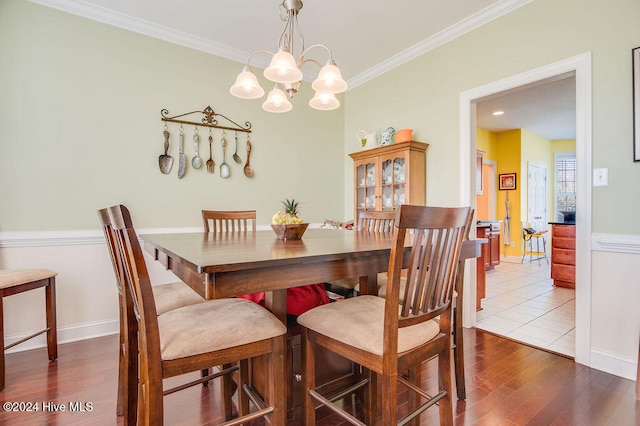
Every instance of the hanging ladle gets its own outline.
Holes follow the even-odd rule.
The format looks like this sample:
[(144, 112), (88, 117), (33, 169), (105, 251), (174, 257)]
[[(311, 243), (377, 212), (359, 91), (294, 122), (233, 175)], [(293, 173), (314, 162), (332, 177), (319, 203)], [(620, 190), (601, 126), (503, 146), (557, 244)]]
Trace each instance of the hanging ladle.
[(237, 153), (238, 147), (238, 141), (237, 130), (235, 133), (235, 151), (233, 155), (233, 159), (237, 164), (241, 164), (242, 163), (242, 159), (240, 157)]
[(195, 149), (195, 153), (193, 158), (192, 159), (192, 164), (193, 168), (198, 169), (202, 166), (202, 160), (199, 156), (199, 151), (198, 153), (199, 146), (199, 142), (200, 138), (196, 128), (193, 138)]

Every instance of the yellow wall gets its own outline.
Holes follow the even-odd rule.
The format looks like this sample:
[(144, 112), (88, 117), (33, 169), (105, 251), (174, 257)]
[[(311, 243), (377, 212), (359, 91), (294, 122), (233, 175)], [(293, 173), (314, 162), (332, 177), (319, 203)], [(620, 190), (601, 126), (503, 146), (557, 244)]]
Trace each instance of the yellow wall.
[(497, 175), (511, 173), (516, 173), (516, 189), (507, 191), (503, 190), (498, 190), (496, 199), (497, 205), (497, 220), (504, 220), (506, 213), (506, 209), (507, 193), (510, 206), (510, 240), (514, 243), (514, 247), (505, 246), (505, 235), (503, 231), (501, 234), (501, 254), (508, 256), (521, 256), (521, 237), (520, 232), (521, 204), (520, 206), (522, 181), (521, 170), (521, 130), (513, 130), (496, 134), (497, 142), (497, 148), (496, 157), (497, 165), (496, 170)]

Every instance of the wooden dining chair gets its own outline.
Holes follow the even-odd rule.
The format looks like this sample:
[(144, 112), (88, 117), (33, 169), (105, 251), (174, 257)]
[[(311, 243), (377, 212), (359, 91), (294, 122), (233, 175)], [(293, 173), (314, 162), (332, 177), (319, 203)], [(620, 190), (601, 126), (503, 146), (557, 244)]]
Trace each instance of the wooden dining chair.
[[(382, 211), (360, 210), (358, 216), (357, 231), (366, 232), (393, 232), (393, 228), (395, 221), (396, 215), (395, 211)], [(353, 278), (341, 279), (327, 282), (330, 289), (337, 287), (348, 296), (353, 296), (358, 293), (359, 281), (358, 276)], [(378, 275), (378, 284), (380, 287), (382, 281), (386, 281), (386, 272)]]
[[(0, 270), (0, 342), (2, 349), (0, 356), (0, 390), (3, 390), (5, 386), (5, 351), (15, 346), (42, 334), (47, 333), (47, 347), (49, 360), (53, 362), (57, 357), (56, 301), (55, 284), (56, 272), (46, 269), (20, 269), (16, 270)], [(3, 306), (4, 298), (13, 295), (44, 287), (45, 290), (46, 328), (10, 344), (4, 347), (4, 319)]]
[[(434, 404), (438, 402), (440, 424), (453, 425), (451, 386), (451, 336), (452, 296), (460, 252), (470, 209), (402, 205), (398, 210), (389, 264), (389, 286), (386, 298), (366, 295), (346, 299), (310, 310), (298, 318), (303, 338), (303, 407), (306, 424), (314, 425), (316, 402), (329, 408), (353, 424), (364, 424), (334, 403), (336, 398), (320, 394), (315, 388), (315, 363), (314, 354), (318, 347), (323, 347), (353, 361), (373, 373), (356, 385), (365, 388), (365, 424), (372, 424), (375, 410), (376, 381), (381, 380), (382, 425), (398, 424), (398, 381), (409, 389), (409, 413), (400, 420), (400, 425), (409, 421)], [(421, 389), (421, 364), (434, 357), (438, 359), (438, 392), (431, 396)], [(408, 265), (403, 301), (400, 303), (400, 281), (403, 265)], [(407, 242), (411, 250), (405, 253)], [(426, 401), (419, 404), (420, 396)], [(439, 316), (439, 323), (433, 320)]]
[(234, 211), (224, 211), (202, 210), (202, 216), (204, 228), (204, 232), (223, 233), (231, 233), (252, 232), (256, 230), (256, 210)]
[[(239, 417), (224, 424), (233, 425), (247, 423), (251, 420), (266, 416), (270, 418), (271, 424), (282, 426), (285, 422), (284, 361), (285, 325), (267, 310), (256, 304), (242, 299), (216, 299), (176, 309), (158, 316), (152, 289), (141, 247), (126, 206), (118, 205), (108, 209), (118, 245), (122, 254), (125, 276), (123, 294), (128, 308), (126, 314), (130, 320), (137, 322), (139, 346), (139, 380), (138, 423), (145, 425), (163, 425), (163, 396), (172, 391), (163, 391), (162, 383), (163, 379), (201, 370), (214, 365), (222, 365), (238, 362), (241, 367), (215, 373), (214, 378), (239, 370)], [(248, 359), (265, 356), (267, 364), (268, 384), (266, 394), (261, 397), (254, 392), (248, 381)], [(256, 410), (250, 413), (248, 409), (249, 400), (256, 405)]]
[[(119, 361), (116, 412), (118, 416), (125, 416), (126, 422), (135, 425), (137, 398), (137, 359), (138, 355), (137, 332), (137, 325), (134, 320), (128, 324), (126, 301), (123, 294), (125, 276), (122, 255), (119, 251), (119, 247), (116, 241), (112, 223), (107, 208), (98, 211), (115, 276), (119, 302)], [(152, 290), (158, 315), (162, 314), (171, 310), (206, 301), (183, 282), (175, 282), (161, 285), (152, 286)], [(209, 375), (207, 370), (203, 377)]]

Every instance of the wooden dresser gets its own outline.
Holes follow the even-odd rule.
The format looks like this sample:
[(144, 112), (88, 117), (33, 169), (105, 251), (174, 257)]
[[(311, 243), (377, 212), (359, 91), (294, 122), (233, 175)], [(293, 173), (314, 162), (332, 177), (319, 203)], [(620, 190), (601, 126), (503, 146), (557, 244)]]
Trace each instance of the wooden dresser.
[(575, 223), (568, 223), (551, 222), (552, 227), (551, 250), (551, 277), (554, 281), (554, 286), (573, 289), (575, 289)]

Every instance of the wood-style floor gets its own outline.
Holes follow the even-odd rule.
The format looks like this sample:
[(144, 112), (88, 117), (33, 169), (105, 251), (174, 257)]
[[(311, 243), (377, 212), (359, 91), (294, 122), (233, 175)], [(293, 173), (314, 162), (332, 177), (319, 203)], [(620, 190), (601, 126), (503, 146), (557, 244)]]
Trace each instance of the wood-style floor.
[[(572, 360), (523, 345), (479, 330), (465, 329), (467, 389), (467, 401), (455, 401), (455, 425), (640, 425), (640, 402), (636, 402), (634, 382), (576, 364)], [(0, 412), (0, 425), (122, 425), (122, 419), (115, 417), (117, 370), (117, 336), (109, 336), (59, 346), (59, 360), (49, 363), (44, 349), (6, 355), (7, 381), (4, 391), (0, 391), (0, 401), (5, 402), (22, 402), (24, 408), (31, 404), (38, 403), (38, 412)], [(206, 388), (198, 386), (165, 397), (165, 425), (211, 425), (220, 422), (219, 385), (215, 383)], [(346, 425), (341, 419), (322, 411), (319, 415), (319, 425)], [(438, 424), (437, 408), (432, 408), (421, 416), (421, 425)], [(427, 387), (434, 386), (435, 365), (431, 361), (424, 368)], [(47, 403), (48, 412), (43, 412), (43, 403)], [(351, 412), (350, 404), (345, 402), (345, 408)], [(291, 421), (290, 425), (300, 425), (298, 421)]]

